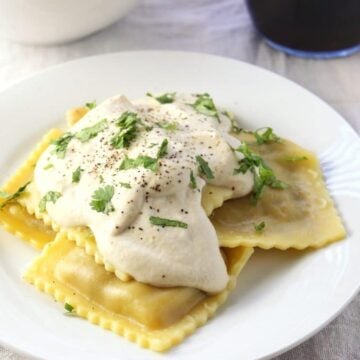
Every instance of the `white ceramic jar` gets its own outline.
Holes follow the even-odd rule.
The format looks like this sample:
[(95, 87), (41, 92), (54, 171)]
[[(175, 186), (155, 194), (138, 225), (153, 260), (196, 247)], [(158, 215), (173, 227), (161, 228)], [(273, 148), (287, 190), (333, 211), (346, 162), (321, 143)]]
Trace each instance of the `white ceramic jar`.
[(70, 41), (88, 35), (101, 29), (113, 23), (127, 13), (139, 0), (0, 0), (0, 36), (22, 43), (42, 45), (48, 45)]

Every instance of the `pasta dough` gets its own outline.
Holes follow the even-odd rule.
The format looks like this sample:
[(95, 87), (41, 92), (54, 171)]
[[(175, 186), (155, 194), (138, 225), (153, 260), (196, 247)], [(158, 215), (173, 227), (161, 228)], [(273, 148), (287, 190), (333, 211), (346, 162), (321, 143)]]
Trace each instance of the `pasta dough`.
[[(303, 249), (309, 247), (320, 247), (345, 237), (345, 230), (335, 208), (334, 204), (325, 186), (318, 160), (314, 154), (287, 140), (257, 146), (252, 135), (244, 134), (240, 137), (249, 143), (252, 150), (262, 156), (264, 160), (274, 171), (278, 178), (288, 184), (288, 188), (284, 190), (266, 188), (255, 207), (251, 202), (249, 196), (228, 201), (220, 208), (215, 211), (211, 219), (218, 235), (221, 246), (231, 247), (240, 246), (256, 246), (266, 249), (275, 247), (284, 250), (288, 248)], [(264, 221), (265, 225), (264, 231), (256, 231), (254, 226)]]
[[(52, 229), (49, 222), (45, 222), (40, 218), (35, 216), (33, 212), (29, 211), (26, 207), (20, 205), (19, 202), (26, 202), (26, 198), (31, 197), (31, 193), (28, 186), (25, 192), (16, 201), (12, 202), (5, 206), (0, 211), (0, 224), (9, 232), (27, 241), (37, 248), (42, 248), (45, 244), (54, 239), (55, 233)], [(1, 190), (11, 193), (16, 192), (18, 188), (22, 186), (32, 179), (34, 166), (42, 153), (50, 143), (61, 135), (61, 131), (57, 129), (53, 129), (47, 133), (21, 166), (7, 182)]]
[(142, 346), (157, 351), (163, 351), (168, 349), (181, 341), (198, 327), (204, 324), (209, 318), (226, 299), (230, 291), (234, 288), (237, 276), (253, 252), (252, 248), (237, 247), (232, 249), (223, 249), (229, 275), (229, 281), (225, 290), (215, 295), (209, 296), (199, 290), (190, 288), (158, 288), (139, 283), (135, 281), (123, 282), (113, 274), (108, 272), (101, 266), (95, 263), (92, 257), (86, 254), (84, 250), (76, 246), (74, 242), (67, 239), (63, 234), (59, 234), (54, 242), (49, 243), (44, 250), (43, 254), (37, 258), (24, 275), (26, 281), (34, 284), (37, 288), (50, 294), (57, 300), (71, 304), (74, 308), (77, 314), (104, 328), (109, 329)]

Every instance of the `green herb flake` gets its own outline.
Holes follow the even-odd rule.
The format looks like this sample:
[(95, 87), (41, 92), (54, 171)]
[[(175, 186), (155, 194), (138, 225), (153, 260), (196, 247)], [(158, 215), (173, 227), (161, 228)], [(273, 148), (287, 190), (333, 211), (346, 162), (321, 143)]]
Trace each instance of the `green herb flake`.
[(207, 162), (199, 155), (197, 155), (196, 158), (195, 158), (199, 166), (198, 168), (200, 173), (204, 174), (206, 177), (206, 178), (210, 180), (215, 178), (212, 171)]
[(174, 122), (173, 122), (161, 121), (163, 122), (158, 122), (155, 124), (162, 128), (166, 130), (166, 131), (173, 132), (177, 130), (178, 129), (178, 125)]
[(156, 172), (158, 168), (157, 161), (159, 159), (153, 158), (145, 155), (141, 155), (134, 159), (128, 158), (127, 155), (120, 165), (119, 170), (126, 170), (139, 167), (141, 166), (152, 171)]
[(147, 147), (149, 148), (153, 148), (153, 147), (158, 145), (158, 143), (152, 143)]
[(254, 135), (256, 139), (256, 143), (259, 145), (266, 144), (266, 143), (279, 142), (281, 141), (280, 137), (279, 137), (274, 133), (272, 128), (268, 127), (264, 127), (264, 128), (257, 129), (253, 134)]
[(239, 168), (234, 170), (234, 174), (243, 173), (247, 172), (249, 169), (253, 174), (254, 180), (254, 184), (253, 191), (251, 197), (252, 203), (256, 204), (263, 191), (265, 186), (277, 189), (283, 189), (287, 188), (287, 184), (277, 179), (272, 169), (268, 166), (265, 163), (261, 157), (250, 150), (246, 143), (240, 145), (240, 147), (234, 150), (243, 154), (245, 158), (239, 161)]
[(75, 137), (83, 143), (87, 142), (98, 135), (101, 132), (107, 128), (108, 124), (106, 119), (103, 119), (92, 126), (81, 129), (78, 133), (75, 134)]
[(307, 160), (309, 159), (305, 156), (288, 156), (284, 157), (284, 160), (288, 162), (292, 162), (293, 163), (301, 161)]
[(164, 104), (172, 103), (175, 101), (175, 97), (176, 93), (175, 92), (173, 93), (165, 93), (161, 95), (156, 97), (150, 93), (148, 93), (145, 95), (155, 98), (159, 103)]
[(264, 221), (258, 224), (254, 224), (254, 228), (256, 232), (260, 233), (261, 232), (265, 229), (266, 225)]
[(65, 156), (67, 148), (71, 140), (73, 139), (74, 135), (70, 133), (66, 133), (56, 140), (55, 139), (52, 143), (53, 146), (54, 144), (54, 149), (52, 150), (52, 154), (55, 154), (58, 158), (63, 159)]
[(128, 148), (131, 142), (136, 138), (137, 134), (137, 127), (138, 123), (142, 123), (140, 119), (136, 113), (125, 111), (121, 116), (116, 122), (116, 124), (120, 129), (118, 133), (111, 139), (111, 144), (114, 148), (118, 149), (123, 148)]
[(238, 134), (242, 132), (243, 130), (243, 129), (239, 127), (234, 115), (234, 114), (226, 110), (226, 111), (223, 112), (224, 115), (228, 117), (231, 123), (231, 132)]
[(47, 170), (54, 167), (54, 165), (50, 163), (43, 167), (44, 170)]
[(90, 203), (91, 208), (96, 211), (99, 212), (103, 213), (107, 215), (115, 210), (114, 206), (112, 205), (111, 201), (114, 195), (114, 187), (109, 185), (107, 185), (99, 188), (93, 193), (92, 197), (92, 201)]
[(104, 179), (102, 175), (100, 175), (99, 178), (100, 183), (104, 183)]
[(46, 210), (46, 206), (48, 202), (51, 202), (55, 204), (57, 200), (61, 197), (61, 193), (53, 191), (49, 191), (44, 195), (40, 201), (39, 206), (39, 211), (41, 212), (45, 212)]
[(129, 189), (131, 189), (131, 187), (130, 183), (121, 182), (118, 184), (122, 187)]
[(180, 221), (167, 219), (153, 216), (150, 216), (149, 220), (152, 225), (160, 226), (165, 227), (178, 227), (186, 229), (188, 228), (188, 224)]
[(30, 183), (30, 181), (17, 189), (13, 194), (11, 194), (5, 191), (0, 191), (0, 198), (2, 198), (6, 200), (0, 205), (0, 209), (2, 209), (7, 204), (12, 201), (16, 199), (22, 194), (24, 193), (27, 187)]
[(0, 198), (7, 199), (10, 195), (11, 194), (5, 191), (0, 191)]
[(72, 183), (78, 183), (80, 180), (82, 171), (84, 170), (79, 166), (72, 174)]
[(158, 150), (157, 155), (157, 159), (158, 159), (162, 158), (168, 154), (167, 150), (168, 144), (168, 140), (166, 139), (164, 139), (161, 144)]
[(206, 93), (202, 94), (200, 94), (196, 95), (197, 99), (194, 104), (190, 105), (198, 112), (207, 116), (215, 117), (220, 123), (220, 121), (219, 115), (215, 105), (212, 98)]
[(86, 107), (90, 110), (94, 109), (97, 105), (96, 101), (95, 100), (92, 102), (88, 102), (85, 104), (85, 108)]
[(71, 304), (67, 303), (66, 303), (64, 304), (64, 308), (67, 312), (72, 313), (72, 312), (74, 309), (74, 308)]
[(190, 176), (190, 182), (189, 184), (190, 188), (194, 189), (198, 188), (197, 187), (196, 179), (193, 172), (191, 169)]

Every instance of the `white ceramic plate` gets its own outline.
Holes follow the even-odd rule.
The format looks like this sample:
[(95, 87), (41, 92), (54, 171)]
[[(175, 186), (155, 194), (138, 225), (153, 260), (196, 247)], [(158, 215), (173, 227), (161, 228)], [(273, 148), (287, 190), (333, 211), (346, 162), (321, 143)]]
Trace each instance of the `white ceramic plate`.
[(328, 185), (346, 225), (348, 236), (346, 240), (314, 252), (280, 251), (257, 251), (240, 276), (237, 287), (227, 303), (210, 322), (167, 354), (161, 355), (142, 349), (118, 336), (78, 318), (63, 316), (63, 306), (20, 280), (23, 269), (38, 253), (24, 242), (0, 231), (0, 339), (3, 344), (25, 354), (48, 359), (211, 359), (257, 359), (270, 357), (294, 346), (318, 331), (337, 314), (354, 296), (360, 285), (359, 239), (360, 229), (360, 141), (356, 134), (338, 114), (318, 98), (299, 86), (274, 74), (251, 65), (228, 59), (201, 54), (153, 51), (120, 53), (84, 59), (56, 67), (23, 81), (0, 94), (1, 149), (0, 170), (2, 181), (11, 173), (46, 130), (62, 122), (64, 111), (69, 108), (96, 99), (100, 101), (113, 94), (124, 93), (132, 98), (142, 96), (148, 91), (209, 92), (218, 104), (234, 112), (242, 121), (243, 127), (254, 128), (271, 125), (281, 136), (289, 138), (317, 153), (321, 159)]

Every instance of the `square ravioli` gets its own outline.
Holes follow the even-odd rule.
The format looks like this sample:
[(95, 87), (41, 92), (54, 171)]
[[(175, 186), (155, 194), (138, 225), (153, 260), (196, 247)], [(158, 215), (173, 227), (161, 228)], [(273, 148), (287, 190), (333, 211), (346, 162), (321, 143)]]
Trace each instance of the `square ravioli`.
[(9, 194), (14, 193), (20, 188), (26, 186), (23, 193), (13, 201), (8, 202), (4, 199), (0, 198), (0, 223), (5, 230), (27, 241), (35, 247), (41, 249), (47, 243), (54, 240), (56, 233), (52, 228), (49, 220), (44, 222), (43, 217), (33, 211), (32, 206), (28, 207), (26, 199), (31, 197), (30, 183), (33, 177), (33, 172), (37, 161), (43, 152), (49, 145), (54, 140), (60, 136), (62, 132), (57, 129), (52, 129), (47, 133), (14, 174), (5, 184), (2, 188), (2, 191)]
[(231, 249), (222, 249), (229, 275), (229, 281), (225, 290), (215, 295), (209, 295), (197, 289), (184, 287), (166, 288), (155, 287), (132, 280), (124, 282), (119, 279), (112, 273), (106, 271), (103, 266), (96, 264), (93, 258), (64, 235), (60, 233), (54, 242), (48, 244), (41, 255), (30, 266), (24, 276), (25, 280), (51, 295), (58, 301), (70, 304), (78, 315), (87, 319), (91, 322), (125, 337), (141, 346), (157, 351), (164, 351), (179, 343), (209, 319), (226, 299), (236, 283), (237, 276), (250, 257), (253, 252), (252, 248), (239, 247)]
[[(277, 175), (287, 186), (285, 190), (274, 189), (269, 187), (264, 190), (256, 205), (251, 202), (251, 195), (228, 201), (220, 208), (215, 210), (211, 219), (217, 233), (221, 247), (246, 246), (260, 247), (265, 249), (274, 248), (285, 250), (289, 248), (304, 249), (309, 247), (318, 248), (330, 243), (344, 238), (346, 234), (344, 227), (326, 187), (319, 162), (315, 154), (287, 140), (283, 140), (259, 145), (251, 134), (241, 134), (241, 139), (247, 142), (250, 149), (261, 156)], [(262, 231), (256, 231), (255, 225), (263, 222), (265, 227)]]
[[(39, 211), (40, 194), (32, 181), (34, 168), (40, 156), (54, 140), (58, 139), (63, 133), (60, 129), (52, 129), (43, 137), (39, 143), (9, 181), (3, 186), (3, 190), (9, 193), (14, 193), (21, 186), (28, 184), (25, 191), (20, 196), (10, 203), (0, 209), (0, 223), (7, 231), (16, 235), (31, 243), (35, 247), (41, 249), (47, 243), (53, 240), (56, 234), (60, 229), (58, 225), (51, 220), (47, 213)], [(89, 255), (94, 256), (96, 262), (100, 264), (104, 264), (106, 269), (115, 273), (115, 268), (106, 262), (100, 253), (97, 248), (95, 239), (89, 228), (83, 227), (74, 227), (65, 231), (69, 239), (74, 240), (78, 246), (83, 247)], [(202, 205), (207, 215), (210, 215), (214, 209), (222, 205), (224, 201), (232, 197), (232, 191), (228, 189), (208, 185), (204, 187), (202, 194)], [(128, 274), (119, 271), (115, 274), (125, 282), (131, 278)], [(70, 111), (67, 115), (68, 122), (75, 119), (69, 118), (69, 114), (75, 115)], [(77, 110), (76, 114), (83, 113)]]

